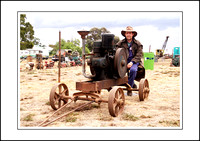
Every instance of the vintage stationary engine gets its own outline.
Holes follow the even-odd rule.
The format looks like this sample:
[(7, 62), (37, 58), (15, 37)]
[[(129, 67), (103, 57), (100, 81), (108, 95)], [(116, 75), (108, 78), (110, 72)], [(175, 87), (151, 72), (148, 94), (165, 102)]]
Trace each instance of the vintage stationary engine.
[(127, 59), (125, 51), (125, 49), (121, 48), (116, 49), (114, 43), (114, 34), (110, 34), (106, 33), (107, 34), (102, 34), (102, 40), (100, 41), (95, 41), (93, 45), (93, 55), (91, 55), (91, 56), (88, 62), (87, 62), (90, 67), (91, 75), (92, 73), (93, 77), (90, 77), (94, 80), (99, 80), (116, 78), (120, 78), (124, 77), (127, 71)]

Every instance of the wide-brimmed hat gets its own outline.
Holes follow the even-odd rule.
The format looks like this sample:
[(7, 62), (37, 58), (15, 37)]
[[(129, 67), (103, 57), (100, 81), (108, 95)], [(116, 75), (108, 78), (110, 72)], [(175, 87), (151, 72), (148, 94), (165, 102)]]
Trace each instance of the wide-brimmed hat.
[(127, 26), (126, 29), (121, 31), (121, 33), (125, 38), (125, 32), (130, 32), (134, 33), (133, 37), (137, 36), (137, 32), (133, 30), (134, 29), (130, 26)]

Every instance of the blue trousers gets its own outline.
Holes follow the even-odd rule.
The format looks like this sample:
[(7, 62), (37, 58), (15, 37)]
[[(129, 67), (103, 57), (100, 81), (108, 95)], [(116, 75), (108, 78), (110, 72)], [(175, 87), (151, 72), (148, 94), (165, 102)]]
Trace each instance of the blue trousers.
[(132, 87), (133, 87), (135, 78), (137, 73), (139, 63), (134, 63), (130, 69), (130, 71), (128, 70), (129, 71), (128, 80), (128, 84)]

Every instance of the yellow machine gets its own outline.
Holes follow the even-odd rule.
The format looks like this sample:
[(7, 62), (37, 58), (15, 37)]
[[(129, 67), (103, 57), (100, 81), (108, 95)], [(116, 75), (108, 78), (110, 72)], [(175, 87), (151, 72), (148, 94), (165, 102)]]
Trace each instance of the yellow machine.
[(166, 39), (163, 45), (162, 49), (156, 49), (156, 57), (158, 58), (163, 57), (166, 46), (169, 36), (166, 36)]
[(163, 49), (156, 49), (156, 56), (159, 57), (163, 57), (164, 51)]

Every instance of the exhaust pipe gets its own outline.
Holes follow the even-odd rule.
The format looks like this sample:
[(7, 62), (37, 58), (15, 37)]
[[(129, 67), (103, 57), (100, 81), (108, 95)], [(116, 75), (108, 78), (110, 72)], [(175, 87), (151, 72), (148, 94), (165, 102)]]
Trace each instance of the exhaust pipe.
[(92, 75), (87, 75), (86, 73), (86, 69), (85, 56), (86, 58), (85, 49), (85, 36), (89, 34), (89, 31), (82, 30), (80, 31), (76, 31), (81, 35), (82, 41), (82, 71), (83, 75), (87, 78), (93, 78), (97, 75), (96, 74)]

